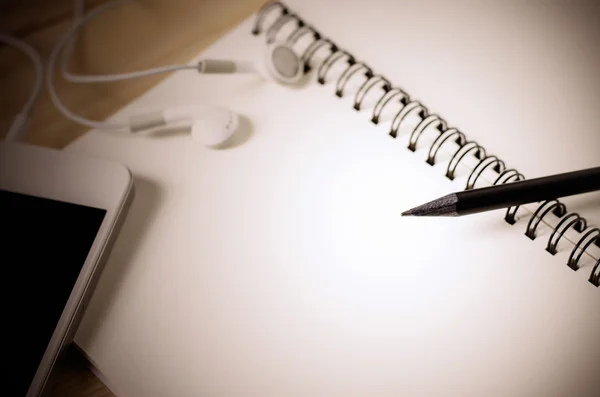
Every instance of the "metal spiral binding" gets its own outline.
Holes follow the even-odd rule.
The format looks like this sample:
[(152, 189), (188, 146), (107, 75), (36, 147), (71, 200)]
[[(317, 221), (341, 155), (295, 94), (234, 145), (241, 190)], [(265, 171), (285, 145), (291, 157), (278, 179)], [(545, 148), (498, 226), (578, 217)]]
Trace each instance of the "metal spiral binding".
[[(302, 28), (304, 26), (304, 22), (294, 14), (287, 13), (279, 18), (277, 20), (274, 24), (269, 27), (266, 34), (267, 39), (266, 40), (268, 44), (274, 42), (279, 31), (289, 22), (296, 23), (297, 26), (295, 32)], [(293, 36), (293, 32), (289, 37)]]
[(453, 139), (455, 143), (462, 147), (467, 143), (466, 138), (464, 134), (455, 128), (449, 128), (437, 137), (430, 147), (426, 163), (432, 166), (435, 165), (435, 160), (438, 152), (441, 146), (447, 141)]
[[(526, 178), (519, 172), (513, 169), (509, 169), (500, 173), (496, 180), (494, 181), (493, 185), (503, 184), (511, 182), (515, 182)], [(516, 214), (518, 210), (519, 206), (509, 207), (506, 212), (505, 219), (506, 222), (512, 225), (516, 223)]]
[(422, 119), (422, 120), (411, 133), (409, 138), (409, 142), (408, 149), (414, 152), (416, 148), (418, 140), (424, 131), (429, 127), (433, 125), (437, 128), (440, 134), (448, 128), (446, 122), (437, 115), (431, 115)]
[(570, 255), (567, 265), (574, 270), (578, 270), (579, 266), (578, 264), (581, 257), (586, 250), (591, 244), (600, 242), (600, 228), (592, 228), (585, 233), (580, 239), (575, 246)]
[(384, 77), (380, 75), (372, 75), (372, 77), (364, 82), (358, 90), (355, 97), (353, 108), (357, 111), (361, 109), (362, 103), (368, 92), (379, 83), (381, 84), (381, 88), (384, 92), (384, 96), (391, 88), (391, 83)]
[(416, 111), (418, 116), (422, 118), (427, 117), (427, 109), (420, 102), (416, 101), (412, 101), (408, 98), (409, 103), (402, 108), (394, 117), (392, 121), (389, 134), (392, 138), (396, 138), (403, 121), (411, 114)]
[(562, 203), (557, 200), (553, 199), (554, 200), (548, 200), (538, 207), (532, 216), (531, 216), (526, 229), (525, 235), (533, 241), (536, 237), (536, 230), (540, 222), (541, 222), (545, 215), (552, 211), (556, 216), (561, 217), (565, 215), (566, 211), (566, 206)]
[(321, 48), (325, 46), (329, 46), (329, 51), (333, 53), (338, 51), (337, 46), (332, 42), (328, 39), (319, 37), (321, 36), (317, 32), (314, 36), (315, 40), (301, 55), (301, 59), (304, 65), (305, 72), (310, 72), (311, 68), (310, 64), (315, 53)]
[[(492, 185), (496, 185), (515, 182), (526, 178), (515, 169), (507, 169), (504, 162), (496, 156), (487, 154), (485, 148), (476, 142), (468, 140), (464, 133), (449, 125), (443, 118), (436, 114), (431, 114), (426, 106), (411, 98), (403, 89), (393, 86), (387, 78), (374, 72), (367, 64), (360, 62), (349, 52), (340, 48), (332, 41), (324, 37), (319, 31), (307, 24), (296, 14), (291, 12), (281, 1), (267, 2), (258, 12), (252, 31), (253, 36), (263, 33), (266, 16), (275, 11), (280, 14), (266, 30), (267, 41), (271, 42), (286, 24), (296, 22), (296, 27), (284, 40), (289, 45), (293, 45), (306, 35), (312, 35), (313, 40), (300, 56), (306, 73), (310, 71), (314, 55), (324, 47), (328, 48), (329, 53), (317, 68), (317, 82), (322, 85), (326, 85), (328, 72), (337, 62), (347, 62), (345, 67), (335, 82), (335, 96), (344, 97), (346, 84), (357, 73), (363, 73), (366, 80), (355, 94), (353, 108), (360, 111), (363, 100), (369, 91), (379, 85), (383, 92), (374, 106), (370, 120), (375, 124), (379, 123), (383, 110), (390, 104), (394, 102), (401, 104), (391, 123), (389, 135), (395, 139), (403, 122), (411, 115), (418, 115), (422, 121), (410, 132), (408, 149), (413, 152), (417, 150), (419, 139), (425, 130), (435, 128), (439, 134), (430, 145), (426, 162), (432, 166), (436, 164), (436, 157), (441, 147), (450, 142), (457, 144), (458, 148), (452, 155), (445, 174), (452, 181), (455, 177), (457, 167), (468, 154), (472, 154), (478, 162), (468, 176), (465, 190), (473, 189), (483, 172), (489, 168), (499, 174)], [(535, 239), (538, 226), (548, 214), (552, 213), (561, 219), (549, 237), (546, 249), (552, 255), (556, 254), (558, 244), (568, 229), (573, 229), (582, 235), (576, 243), (570, 254), (567, 265), (574, 270), (578, 270), (580, 260), (587, 248), (593, 244), (600, 246), (600, 228), (587, 229), (587, 221), (576, 213), (568, 213), (566, 206), (558, 200), (549, 200), (540, 204), (529, 218), (525, 233), (530, 239)], [(595, 286), (600, 288), (600, 259), (598, 259), (590, 273), (589, 282)], [(505, 221), (511, 225), (516, 223), (516, 216), (519, 206), (506, 209)]]
[(287, 45), (292, 46), (296, 44), (304, 35), (308, 34), (312, 34), (314, 40), (319, 40), (320, 36), (311, 26), (303, 25), (297, 29), (287, 37), (286, 42)]
[(490, 155), (483, 159), (473, 170), (468, 177), (466, 186), (464, 190), (469, 190), (474, 189), (476, 183), (478, 179), (485, 170), (491, 167), (496, 173), (501, 174), (506, 168), (505, 163), (497, 157), (493, 155)]
[[(341, 59), (346, 58), (347, 68), (340, 78), (345, 76), (348, 69), (352, 68), (356, 62), (354, 56), (344, 50), (336, 49), (336, 51), (332, 51), (328, 57), (324, 59), (317, 72), (317, 82), (322, 85), (324, 85), (326, 81), (326, 77), (327, 73), (333, 65)], [(339, 80), (335, 87), (339, 87)]]
[(409, 96), (402, 90), (398, 88), (390, 88), (377, 102), (374, 107), (372, 116), (371, 120), (374, 124), (378, 124), (381, 113), (386, 105), (392, 100), (397, 97), (400, 104), (404, 107), (409, 104)]
[[(342, 74), (338, 79), (336, 85), (336, 90), (335, 94), (339, 97), (343, 97), (345, 87), (354, 74), (360, 71), (362, 71), (368, 82), (372, 79), (373, 75), (372, 70), (368, 66), (361, 62), (357, 62), (346, 68)], [(322, 79), (324, 80), (325, 75)]]
[(455, 175), (456, 169), (461, 161), (467, 154), (472, 152), (474, 156), (480, 160), (480, 162), (485, 160), (486, 156), (486, 150), (480, 145), (474, 141), (470, 141), (460, 147), (455, 153), (451, 159), (448, 165), (446, 172), (446, 177), (451, 180), (455, 180)]
[[(577, 232), (582, 233), (587, 227), (587, 221), (576, 213), (571, 213), (566, 216), (562, 218), (549, 237), (548, 242), (546, 249), (550, 254), (555, 255), (557, 252), (557, 246), (564, 233), (570, 228), (573, 227)], [(564, 228), (560, 229), (562, 228), (564, 224)]]

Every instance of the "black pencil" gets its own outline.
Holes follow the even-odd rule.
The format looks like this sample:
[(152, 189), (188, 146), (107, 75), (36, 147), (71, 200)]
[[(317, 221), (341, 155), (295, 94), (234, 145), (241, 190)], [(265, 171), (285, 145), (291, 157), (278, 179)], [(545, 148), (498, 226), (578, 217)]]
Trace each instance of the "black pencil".
[(460, 216), (547, 200), (600, 190), (600, 167), (592, 168), (544, 177), (477, 189), (462, 191), (450, 194), (411, 209), (402, 213), (403, 216)]

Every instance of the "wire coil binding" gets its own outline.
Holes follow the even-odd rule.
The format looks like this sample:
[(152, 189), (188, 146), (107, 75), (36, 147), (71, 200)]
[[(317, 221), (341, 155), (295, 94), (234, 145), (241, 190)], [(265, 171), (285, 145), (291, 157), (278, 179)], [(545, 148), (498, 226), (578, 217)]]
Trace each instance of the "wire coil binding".
[(546, 200), (543, 204), (539, 206), (531, 217), (528, 223), (525, 234), (528, 237), (533, 241), (536, 237), (536, 230), (539, 224), (542, 220), (548, 213), (552, 211), (556, 216), (561, 217), (565, 215), (566, 211), (566, 206), (562, 203), (557, 200)]
[[(324, 86), (328, 81), (328, 73), (335, 63), (346, 62), (345, 66), (339, 77), (335, 81), (335, 96), (344, 98), (347, 82), (360, 71), (366, 78), (354, 96), (353, 106), (354, 110), (360, 110), (366, 94), (379, 84), (382, 93), (375, 103), (370, 121), (375, 124), (379, 123), (384, 109), (394, 102), (402, 105), (392, 119), (389, 134), (392, 138), (396, 138), (403, 123), (410, 116), (417, 115), (421, 120), (410, 133), (408, 149), (413, 152), (417, 150), (420, 137), (426, 130), (435, 129), (438, 134), (429, 147), (426, 162), (432, 166), (436, 164), (436, 158), (440, 149), (452, 141), (458, 147), (452, 155), (444, 175), (451, 180), (455, 179), (457, 168), (470, 153), (478, 162), (468, 175), (465, 191), (473, 188), (485, 170), (491, 169), (498, 174), (492, 185), (506, 184), (526, 179), (521, 173), (514, 169), (507, 169), (505, 163), (496, 156), (487, 154), (485, 148), (476, 142), (468, 139), (462, 132), (448, 124), (443, 118), (436, 114), (430, 114), (429, 109), (417, 100), (413, 100), (403, 89), (393, 86), (388, 78), (374, 72), (367, 64), (356, 60), (355, 56), (337, 45), (288, 9), (282, 2), (272, 1), (265, 4), (257, 13), (251, 33), (256, 36), (266, 31), (267, 41), (273, 41), (284, 25), (295, 21), (296, 27), (284, 40), (290, 45), (296, 44), (303, 36), (311, 35), (313, 40), (300, 55), (306, 73), (311, 71), (315, 54), (326, 46), (329, 53), (317, 68), (317, 82)], [(551, 232), (546, 249), (552, 255), (556, 254), (558, 243), (571, 228), (581, 234), (570, 254), (567, 265), (574, 270), (578, 270), (581, 257), (593, 243), (600, 248), (600, 228), (587, 229), (587, 220), (575, 213), (569, 213), (565, 205), (558, 200), (549, 200), (540, 204), (529, 218), (525, 233), (532, 240), (536, 238), (536, 229), (550, 212), (561, 219)], [(596, 287), (600, 287), (600, 259), (598, 259), (590, 273), (589, 282)], [(512, 225), (516, 223), (519, 206), (507, 208), (504, 221)], [(265, 30), (265, 20), (273, 12), (280, 12), (274, 22)]]

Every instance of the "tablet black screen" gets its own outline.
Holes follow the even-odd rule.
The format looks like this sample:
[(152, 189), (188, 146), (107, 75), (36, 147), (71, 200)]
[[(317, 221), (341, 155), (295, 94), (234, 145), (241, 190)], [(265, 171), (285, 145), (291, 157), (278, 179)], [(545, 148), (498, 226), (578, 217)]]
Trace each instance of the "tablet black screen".
[(8, 354), (3, 354), (4, 378), (3, 389), (13, 396), (25, 396), (31, 382), (71, 292), (106, 213), (105, 210), (0, 190), (0, 233), (2, 264), (1, 309), (4, 327), (8, 334), (4, 342)]

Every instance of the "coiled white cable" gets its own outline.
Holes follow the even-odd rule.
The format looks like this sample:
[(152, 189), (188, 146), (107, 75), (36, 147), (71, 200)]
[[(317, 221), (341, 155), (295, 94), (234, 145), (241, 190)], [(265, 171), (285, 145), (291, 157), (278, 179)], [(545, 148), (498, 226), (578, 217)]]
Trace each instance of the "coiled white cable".
[(93, 18), (119, 5), (123, 0), (104, 4), (91, 12), (86, 16), (82, 18), (71, 26), (66, 33), (62, 36), (54, 47), (49, 58), (47, 68), (47, 77), (46, 81), (49, 94), (52, 101), (55, 106), (66, 118), (90, 128), (97, 128), (120, 129), (128, 127), (128, 123), (114, 123), (100, 122), (85, 118), (75, 114), (66, 107), (60, 99), (56, 91), (54, 84), (54, 76), (56, 63), (61, 52), (65, 45), (67, 45), (72, 34)]
[(198, 65), (173, 65), (133, 72), (110, 75), (96, 75), (82, 76), (69, 73), (67, 67), (68, 60), (67, 56), (71, 53), (73, 46), (72, 40), (80, 28), (94, 18), (124, 3), (129, 0), (118, 0), (107, 3), (96, 8), (84, 15), (83, 10), (83, 2), (75, 0), (75, 15), (74, 22), (68, 30), (59, 40), (53, 49), (48, 61), (47, 72), (47, 87), (52, 101), (56, 107), (66, 118), (90, 128), (101, 129), (121, 129), (129, 127), (129, 123), (125, 122), (115, 123), (95, 121), (75, 114), (69, 109), (64, 104), (59, 98), (55, 88), (53, 79), (57, 62), (63, 53), (67, 54), (61, 58), (61, 66), (63, 74), (68, 81), (79, 83), (99, 83), (119, 81), (159, 74), (180, 70), (198, 70)]
[(34, 48), (25, 42), (9, 35), (0, 34), (0, 41), (21, 51), (30, 58), (35, 69), (36, 79), (32, 92), (29, 98), (19, 114), (16, 115), (7, 134), (4, 139), (11, 141), (19, 140), (25, 132), (31, 114), (43, 87), (44, 66), (40, 55)]
[[(73, 31), (67, 41), (70, 41), (62, 53), (60, 69), (63, 76), (67, 81), (75, 83), (101, 83), (121, 81), (177, 71), (182, 70), (198, 70), (198, 65), (177, 64), (158, 67), (137, 71), (113, 74), (81, 75), (71, 73), (68, 69), (68, 63), (76, 38), (77, 31)], [(84, 0), (74, 0), (74, 24), (79, 23), (84, 16)], [(120, 4), (129, 0), (118, 0), (114, 2)], [(90, 12), (95, 14), (95, 11)]]

